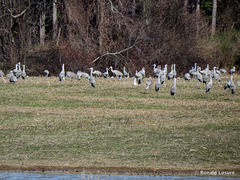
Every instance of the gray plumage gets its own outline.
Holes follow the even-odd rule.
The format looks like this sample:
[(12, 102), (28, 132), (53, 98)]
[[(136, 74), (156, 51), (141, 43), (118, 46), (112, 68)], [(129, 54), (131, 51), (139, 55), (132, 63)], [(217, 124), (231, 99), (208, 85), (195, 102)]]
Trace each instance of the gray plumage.
[(155, 90), (157, 93), (160, 89), (161, 85), (161, 78), (160, 74), (158, 74), (158, 78), (156, 83), (155, 86)]
[(191, 78), (189, 73), (185, 73), (184, 75), (184, 79), (188, 81), (190, 81)]
[(23, 69), (21, 75), (24, 80), (26, 77), (27, 77), (25, 69), (25, 65), (23, 65)]
[(208, 76), (207, 72), (205, 72), (202, 77), (202, 80), (204, 84), (206, 84), (208, 80), (209, 76)]
[(230, 88), (230, 80), (226, 80), (228, 81), (224, 84), (224, 89), (227, 90), (225, 89)]
[(142, 81), (144, 79), (146, 75), (145, 68), (144, 67), (138, 72), (141, 73), (142, 77)]
[(102, 73), (100, 71), (96, 70), (95, 71), (94, 70), (92, 74), (98, 77), (102, 76)]
[(174, 84), (170, 89), (170, 93), (171, 95), (175, 95), (177, 91), (176, 82), (176, 78), (174, 76), (173, 81), (174, 79)]
[(11, 70), (6, 76), (6, 78), (10, 79), (12, 75), (13, 77), (14, 75), (13, 70)]
[(60, 73), (59, 74), (59, 81), (64, 81), (65, 77), (65, 75), (64, 64), (62, 64), (62, 69)]
[(237, 81), (238, 86), (240, 86), (240, 81)]
[(142, 83), (143, 78), (141, 73), (139, 71), (138, 73), (136, 69), (135, 75), (138, 85)]
[(108, 78), (109, 77), (108, 68), (106, 68), (106, 72), (103, 73), (103, 77), (106, 78)]
[(208, 83), (206, 85), (205, 90), (206, 94), (208, 91), (209, 93), (212, 88), (212, 76), (210, 74), (210, 79)]
[(117, 70), (113, 70), (113, 68), (114, 67), (110, 66), (110, 69), (113, 74), (115, 74), (116, 78), (121, 79), (123, 75), (123, 73), (121, 73), (121, 72)]
[(46, 73), (46, 80), (48, 78), (49, 72), (48, 70), (44, 70), (44, 73)]
[(10, 77), (10, 82), (14, 84), (17, 82), (17, 77), (13, 75), (13, 76)]
[(87, 78), (89, 78), (89, 74), (85, 72), (79, 71), (77, 71), (77, 74), (80, 80), (80, 77)]
[(233, 76), (231, 76), (229, 89), (231, 90), (232, 94), (235, 94), (236, 87), (233, 81)]
[(146, 92), (147, 92), (149, 88), (150, 88), (153, 83), (154, 82), (150, 79), (149, 78), (146, 82)]
[(220, 72), (225, 75), (227, 74), (227, 70), (223, 68), (222, 69), (221, 67)]
[(95, 79), (92, 74), (93, 73), (93, 69), (91, 66), (90, 71), (89, 81), (92, 87), (95, 88)]
[(79, 76), (75, 73), (71, 71), (67, 71), (66, 73), (66, 77), (69, 77), (67, 78), (74, 79), (72, 78), (76, 79), (79, 79)]
[(4, 82), (5, 84), (6, 82), (6, 80), (4, 78), (4, 73), (1, 69), (0, 72), (0, 76)]
[(234, 67), (229, 70), (229, 74), (231, 74), (235, 73), (235, 67)]

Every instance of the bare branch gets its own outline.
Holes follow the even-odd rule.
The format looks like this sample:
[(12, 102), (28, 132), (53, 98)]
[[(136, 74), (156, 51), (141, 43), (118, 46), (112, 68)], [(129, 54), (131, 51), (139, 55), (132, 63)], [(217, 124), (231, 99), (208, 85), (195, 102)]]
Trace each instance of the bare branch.
[(27, 8), (25, 9), (20, 13), (16, 15), (13, 15), (10, 9), (7, 10), (11, 13), (10, 14), (13, 18), (17, 18), (21, 16), (28, 10), (31, 5), (31, 4), (30, 0), (28, 0), (29, 4)]
[(115, 56), (120, 54), (126, 51), (129, 51), (127, 50), (134, 48), (132, 47), (136, 47), (134, 46), (139, 43), (140, 42), (136, 43), (133, 45), (129, 47), (124, 49), (117, 52), (107, 52), (100, 56), (94, 59), (92, 62), (93, 63), (100, 59), (102, 57), (109, 55), (114, 55)]

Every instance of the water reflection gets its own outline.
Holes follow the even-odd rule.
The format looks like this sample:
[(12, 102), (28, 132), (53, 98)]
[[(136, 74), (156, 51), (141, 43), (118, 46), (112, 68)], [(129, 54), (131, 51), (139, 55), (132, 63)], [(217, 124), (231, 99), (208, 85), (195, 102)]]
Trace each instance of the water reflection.
[(8, 172), (0, 172), (0, 180), (28, 180), (40, 180), (38, 179), (45, 180), (49, 179), (54, 180), (64, 180), (71, 179), (92, 180), (155, 180), (159, 179), (166, 180), (170, 180), (174, 179), (179, 180), (193, 180), (191, 179), (200, 180), (206, 179), (213, 180), (232, 180), (236, 178), (225, 177), (221, 177), (213, 176), (209, 177), (191, 176), (163, 176), (143, 175), (110, 175), (90, 174), (78, 174), (58, 173), (28, 173)]

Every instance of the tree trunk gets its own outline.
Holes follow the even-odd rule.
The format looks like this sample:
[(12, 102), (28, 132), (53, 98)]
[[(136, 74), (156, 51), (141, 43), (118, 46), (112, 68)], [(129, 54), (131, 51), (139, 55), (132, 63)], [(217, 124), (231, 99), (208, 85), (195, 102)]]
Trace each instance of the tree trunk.
[(45, 4), (45, 0), (43, 2), (43, 6), (42, 11), (40, 17), (40, 44), (43, 45), (44, 45), (45, 41), (45, 21), (46, 17), (45, 6), (46, 2)]
[(216, 21), (217, 7), (217, 0), (213, 0), (213, 4), (212, 17), (211, 33), (212, 38), (215, 34), (216, 30)]
[(200, 0), (196, 0), (196, 36), (198, 37), (199, 36), (200, 26), (200, 15), (201, 17), (200, 10)]
[(104, 44), (103, 46), (104, 31), (104, 14), (105, 8), (104, 10), (105, 2), (104, 0), (98, 0), (99, 8), (99, 53), (102, 54), (103, 52)]
[(57, 36), (58, 31), (57, 33), (57, 26), (58, 28), (57, 23), (57, 3), (56, 5), (57, 1), (58, 0), (53, 0), (53, 40), (55, 40)]

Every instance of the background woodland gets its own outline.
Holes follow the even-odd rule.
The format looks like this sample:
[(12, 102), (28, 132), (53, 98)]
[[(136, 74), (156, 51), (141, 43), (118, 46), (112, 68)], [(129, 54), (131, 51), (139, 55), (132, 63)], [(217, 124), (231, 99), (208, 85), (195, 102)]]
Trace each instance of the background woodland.
[(144, 67), (149, 74), (152, 73), (152, 64), (162, 65), (175, 63), (177, 68), (178, 73), (183, 73), (188, 71), (195, 62), (204, 67), (208, 62), (211, 66), (223, 67), (228, 69), (235, 65), (238, 70), (240, 66), (240, 0), (48, 0), (0, 0), (0, 67), (5, 73), (14, 68), (16, 63), (20, 61), (26, 65), (26, 70), (28, 75), (42, 75), (44, 70), (48, 69), (52, 75), (57, 75), (60, 71), (62, 62), (66, 65), (66, 70), (74, 71), (81, 70), (85, 70), (90, 67), (105, 72), (105, 68), (111, 66), (115, 69), (122, 70), (123, 66), (132, 73)]

